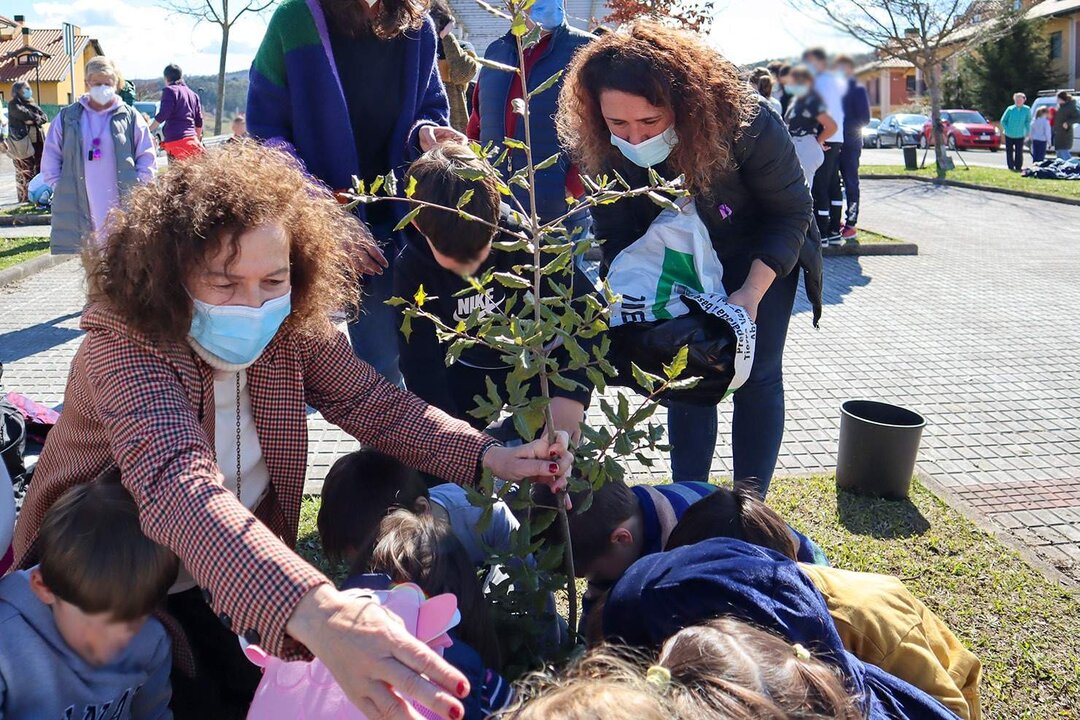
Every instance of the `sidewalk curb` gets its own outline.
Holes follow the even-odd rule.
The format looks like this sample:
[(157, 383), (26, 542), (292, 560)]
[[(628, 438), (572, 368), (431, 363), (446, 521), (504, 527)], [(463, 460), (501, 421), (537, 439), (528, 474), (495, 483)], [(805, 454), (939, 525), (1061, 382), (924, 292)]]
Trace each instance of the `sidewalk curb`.
[(860, 180), (906, 180), (987, 192), (1075, 206), (1080, 206), (1080, 199), (1055, 196), (1046, 194), (992, 187), (947, 179), (943, 180), (903, 174), (870, 175), (860, 176)]
[(0, 287), (26, 278), (32, 275), (57, 266), (69, 260), (76, 259), (78, 255), (64, 254), (59, 255), (45, 254), (26, 261), (7, 269), (0, 271)]
[(989, 516), (973, 507), (961, 498), (951, 489), (945, 486), (931, 475), (916, 466), (915, 475), (919, 482), (949, 507), (955, 510), (974, 523), (978, 529), (990, 535), (1010, 549), (1018, 553), (1025, 562), (1042, 573), (1059, 587), (1076, 594), (1080, 597), (1077, 584), (1045, 558), (1039, 555), (1035, 549), (1024, 542), (1015, 532), (1004, 528), (993, 521)]
[(855, 241), (855, 242), (837, 246), (822, 247), (822, 257), (878, 256), (918, 256), (918, 244), (908, 242), (874, 243), (862, 245)]
[(6, 215), (0, 216), (0, 227), (47, 226), (51, 226), (51, 214), (39, 214), (37, 215)]

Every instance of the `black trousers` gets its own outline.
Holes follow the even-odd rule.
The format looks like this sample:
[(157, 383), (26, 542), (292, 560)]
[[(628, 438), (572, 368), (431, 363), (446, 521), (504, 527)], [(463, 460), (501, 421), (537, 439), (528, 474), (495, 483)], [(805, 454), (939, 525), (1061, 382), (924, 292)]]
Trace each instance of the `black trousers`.
[(842, 201), (839, 166), (842, 143), (828, 142), (826, 146), (824, 161), (815, 174), (812, 190), (816, 220), (823, 239), (840, 233)]
[(181, 625), (191, 647), (196, 667), (196, 675), (191, 677), (174, 667), (171, 676), (173, 695), (170, 705), (176, 720), (244, 720), (261, 677), (261, 671), (244, 656), (236, 635), (229, 631), (205, 601), (199, 587), (168, 596), (167, 610)]
[[(860, 191), (859, 178), (859, 170), (862, 146), (861, 138), (856, 141), (847, 141), (843, 144), (839, 160), (840, 172), (843, 182), (846, 202), (845, 225), (853, 228), (857, 225), (859, 210)], [(830, 213), (830, 223), (833, 217)]]
[(1005, 141), (1006, 158), (1008, 169), (1018, 171), (1023, 168), (1023, 152), (1024, 138), (1014, 138), (1006, 136)]

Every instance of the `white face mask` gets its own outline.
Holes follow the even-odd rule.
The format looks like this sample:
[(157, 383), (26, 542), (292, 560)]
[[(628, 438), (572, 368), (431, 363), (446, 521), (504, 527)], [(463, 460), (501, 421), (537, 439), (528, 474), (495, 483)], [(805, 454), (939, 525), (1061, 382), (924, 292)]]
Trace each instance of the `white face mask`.
[(648, 168), (663, 162), (670, 155), (671, 151), (678, 143), (678, 138), (673, 124), (662, 133), (635, 145), (611, 133), (611, 143), (629, 160), (640, 167)]
[(98, 85), (90, 87), (89, 94), (91, 100), (100, 105), (110, 105), (115, 97), (116, 92), (114, 87), (110, 85)]

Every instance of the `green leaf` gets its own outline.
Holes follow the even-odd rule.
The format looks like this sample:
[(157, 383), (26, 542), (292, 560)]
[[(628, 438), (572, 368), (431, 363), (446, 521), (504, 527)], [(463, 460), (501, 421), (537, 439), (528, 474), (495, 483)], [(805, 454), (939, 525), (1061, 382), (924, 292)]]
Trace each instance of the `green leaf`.
[(455, 168), (453, 172), (459, 177), (471, 181), (477, 181), (482, 180), (487, 177), (487, 173), (485, 171), (473, 168)]
[(533, 90), (529, 92), (529, 97), (531, 98), (553, 87), (559, 80), (565, 71), (563, 70), (559, 70), (547, 79), (540, 85)]
[(682, 346), (676, 354), (670, 365), (665, 364), (663, 368), (665, 375), (668, 380), (674, 380), (679, 377), (686, 368), (688, 363), (688, 346)]
[(631, 370), (633, 378), (644, 388), (651, 393), (661, 379), (656, 376), (646, 372), (639, 367), (636, 363), (631, 363)]
[(370, 194), (374, 195), (378, 193), (383, 186), (384, 180), (383, 176), (378, 176), (372, 183), (370, 191)]
[(410, 199), (413, 197), (417, 183), (416, 176), (410, 176), (409, 179), (408, 184), (405, 190), (405, 197)]
[(678, 205), (668, 198), (658, 193), (649, 191), (646, 196), (655, 204), (663, 208), (674, 212), (679, 213), (680, 209)]
[(401, 332), (407, 342), (409, 341), (412, 331), (412, 316), (407, 314), (403, 318), (401, 328)]
[(703, 378), (694, 376), (694, 377), (686, 378), (672, 382), (668, 385), (668, 389), (673, 391), (680, 390), (687, 390), (696, 387)]
[(586, 375), (593, 384), (598, 392), (603, 392), (606, 388), (606, 379), (603, 373), (594, 367), (586, 368)]
[(394, 230), (396, 232), (401, 230), (408, 226), (417, 216), (423, 207), (416, 207), (408, 213), (395, 225)]
[(414, 302), (417, 307), (423, 307), (429, 296), (426, 293), (424, 289), (423, 284), (420, 284), (414, 296)]
[(525, 150), (526, 146), (524, 142), (513, 138), (505, 137), (503, 143), (505, 147), (521, 150)]
[(572, 392), (579, 389), (580, 385), (576, 382), (557, 373), (553, 373), (548, 376), (550, 381), (556, 386), (569, 392)]
[(523, 37), (528, 31), (528, 27), (525, 21), (525, 17), (524, 13), (518, 13), (515, 17), (511, 27), (511, 32), (514, 37)]
[(408, 301), (406, 299), (399, 297), (392, 297), (383, 302), (388, 306), (395, 307), (407, 304)]
[(526, 279), (514, 274), (506, 272), (495, 272), (492, 277), (503, 286), (515, 289), (526, 289), (530, 287), (530, 283)]
[(468, 189), (458, 200), (456, 206), (457, 209), (461, 209), (470, 202), (474, 195), (475, 194), (473, 189)]
[[(535, 166), (535, 171), (543, 170), (553, 166), (557, 163), (561, 155), (557, 153), (545, 159)], [(568, 196), (568, 205), (572, 204), (574, 200), (572, 197)]]
[(557, 512), (551, 510), (534, 513), (532, 517), (532, 536), (535, 537), (541, 534), (551, 526), (557, 517)]

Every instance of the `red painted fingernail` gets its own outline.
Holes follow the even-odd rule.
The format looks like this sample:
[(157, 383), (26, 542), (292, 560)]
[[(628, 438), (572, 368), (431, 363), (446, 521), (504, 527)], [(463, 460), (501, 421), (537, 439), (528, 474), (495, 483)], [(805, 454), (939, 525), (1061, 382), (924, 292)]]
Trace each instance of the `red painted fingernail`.
[[(457, 695), (461, 697), (465, 697), (468, 693), (467, 684), (463, 681), (457, 685)], [(456, 707), (451, 710), (455, 717), (458, 717), (458, 710)]]
[(549, 466), (549, 472), (553, 474), (554, 475), (558, 473), (559, 468), (557, 464), (552, 462)]
[(450, 712), (450, 716), (453, 720), (457, 720), (461, 717), (462, 713), (460, 709), (456, 706), (451, 708)]

